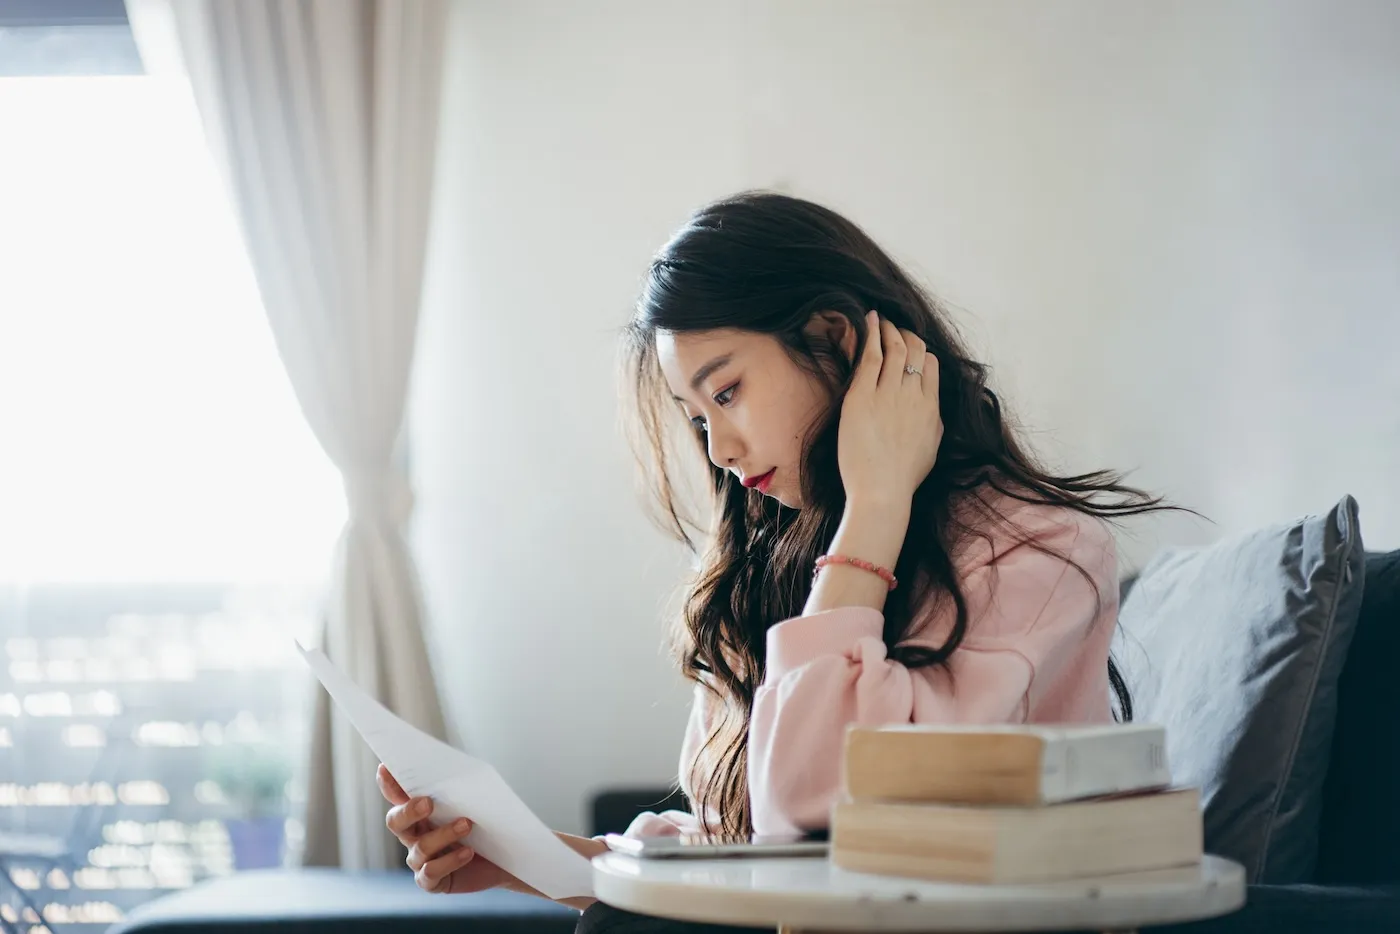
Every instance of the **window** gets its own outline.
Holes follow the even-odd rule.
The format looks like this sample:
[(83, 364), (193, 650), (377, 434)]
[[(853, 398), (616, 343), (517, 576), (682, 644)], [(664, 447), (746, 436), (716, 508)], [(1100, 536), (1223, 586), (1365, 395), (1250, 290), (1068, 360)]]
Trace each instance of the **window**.
[[(20, 75), (0, 72), (0, 199), (0, 787), (0, 871), (0, 921), (105, 926), (144, 899), (236, 868), (295, 858), (298, 844), (297, 794), (310, 685), (290, 640), (313, 634), (324, 572), (345, 511), (338, 478), (303, 421), (275, 350), (234, 221), (186, 88), (141, 75)], [(64, 851), (59, 858), (6, 858), (6, 840), (16, 853), (45, 840)], [(44, 45), (0, 24), (0, 52)]]

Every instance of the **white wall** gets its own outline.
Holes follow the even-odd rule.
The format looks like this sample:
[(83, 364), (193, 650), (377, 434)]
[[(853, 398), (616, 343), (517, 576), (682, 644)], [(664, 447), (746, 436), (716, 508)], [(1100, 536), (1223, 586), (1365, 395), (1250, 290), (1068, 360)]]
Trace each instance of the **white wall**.
[(683, 557), (644, 522), (631, 491), (630, 461), (614, 429), (614, 341), (649, 255), (696, 204), (746, 186), (778, 186), (844, 209), (963, 310), (962, 320), (1044, 451), (1067, 466), (1139, 468), (1134, 478), (1212, 516), (1216, 527), (1171, 520), (1123, 541), (1127, 563), (1142, 561), (1161, 541), (1195, 541), (1325, 507), (1344, 491), (1358, 495), (1368, 544), (1400, 547), (1400, 17), (1400, 4), (1374, 2), (844, 2), (458, 2), (451, 34), (437, 225), (411, 418), (419, 508), (416, 527), (440, 675), (463, 743), (494, 761), (550, 823), (580, 830), (584, 794), (607, 784), (666, 781), (673, 775), (687, 696), (660, 652), (662, 604), (677, 579)]

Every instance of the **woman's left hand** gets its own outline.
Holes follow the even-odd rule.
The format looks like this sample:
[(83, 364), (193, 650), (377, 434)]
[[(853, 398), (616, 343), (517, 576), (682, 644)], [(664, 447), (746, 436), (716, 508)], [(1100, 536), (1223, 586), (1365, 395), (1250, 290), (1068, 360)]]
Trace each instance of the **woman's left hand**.
[(921, 339), (910, 331), (899, 329), (872, 311), (867, 317), (867, 340), (842, 406), (838, 439), (838, 463), (848, 501), (880, 501), (894, 497), (906, 504), (933, 467), (944, 430), (939, 407), (939, 363)]

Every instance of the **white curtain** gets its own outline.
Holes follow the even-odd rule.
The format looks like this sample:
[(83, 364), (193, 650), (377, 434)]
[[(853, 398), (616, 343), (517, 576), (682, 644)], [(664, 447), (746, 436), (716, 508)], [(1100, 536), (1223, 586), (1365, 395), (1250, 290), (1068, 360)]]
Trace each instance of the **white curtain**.
[[(442, 714), (425, 647), (417, 575), (403, 533), (413, 499), (396, 452), (414, 346), (429, 216), (446, 14), (445, 0), (126, 0), (132, 26), (149, 71), (182, 70), (188, 77), (215, 157), (225, 171), (276, 342), (306, 419), (343, 477), (350, 516), (336, 547), (324, 643), (329, 656), (397, 714), (442, 737)], [(374, 784), (374, 756), (317, 691), (305, 862), (368, 869), (402, 864), (402, 853), (383, 827), (384, 805)]]

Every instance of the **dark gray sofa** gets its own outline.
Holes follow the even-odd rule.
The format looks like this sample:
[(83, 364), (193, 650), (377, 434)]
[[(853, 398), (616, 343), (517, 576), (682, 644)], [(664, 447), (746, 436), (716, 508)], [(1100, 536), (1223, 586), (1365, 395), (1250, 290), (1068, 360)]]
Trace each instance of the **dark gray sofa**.
[[(1163, 934), (1390, 934), (1400, 930), (1400, 674), (1395, 669), (1400, 656), (1400, 551), (1367, 557), (1362, 610), (1339, 682), (1338, 711), (1324, 793), (1316, 877), (1310, 884), (1250, 887), (1247, 906), (1238, 913), (1208, 921), (1150, 929)], [(110, 934), (181, 934), (206, 930), (260, 934), (313, 934), (362, 931), (467, 932), (518, 934), (560, 934), (572, 930), (578, 914), (554, 904), (503, 892), (454, 897), (429, 896), (417, 891), (408, 873), (341, 873), (330, 869), (251, 873), (214, 882), (153, 902), (113, 929)], [(594, 802), (594, 832), (621, 829), (638, 810), (674, 805), (663, 788), (601, 794)]]

